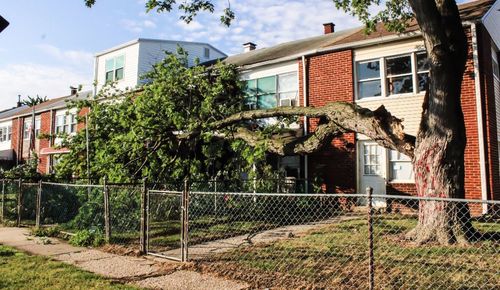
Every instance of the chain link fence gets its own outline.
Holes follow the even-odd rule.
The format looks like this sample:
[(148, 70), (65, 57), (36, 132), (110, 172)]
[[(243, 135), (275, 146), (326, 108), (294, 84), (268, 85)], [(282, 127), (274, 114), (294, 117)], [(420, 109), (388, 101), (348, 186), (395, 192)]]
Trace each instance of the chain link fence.
[(3, 180), (0, 217), (3, 224), (12, 225), (18, 224), (43, 226), (58, 225), (64, 232), (75, 233), (82, 230), (97, 232), (111, 244), (175, 260), (191, 261), (196, 269), (247, 282), (252, 288), (371, 289), (500, 289), (500, 201), (467, 200), (364, 194), (310, 194), (293, 192), (282, 184), (255, 186), (253, 181), (237, 182), (197, 182), (162, 185), (158, 184), (112, 184), (92, 185), (49, 183), (21, 183), (16, 180)]

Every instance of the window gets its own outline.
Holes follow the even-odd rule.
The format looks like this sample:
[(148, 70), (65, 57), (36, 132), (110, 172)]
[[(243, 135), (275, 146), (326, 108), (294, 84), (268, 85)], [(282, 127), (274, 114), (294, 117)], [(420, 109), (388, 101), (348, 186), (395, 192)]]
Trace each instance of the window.
[(298, 92), (297, 73), (289, 73), (291, 74), (278, 75), (278, 97), (280, 106), (295, 106), (296, 104), (297, 96)]
[(206, 58), (210, 58), (210, 49), (208, 48), (204, 48), (204, 57)]
[(378, 148), (378, 145), (374, 144), (364, 144), (363, 147), (364, 169), (364, 174), (367, 175), (376, 175), (380, 174), (381, 164), (380, 156)]
[(36, 118), (35, 121), (35, 137), (38, 137), (40, 135), (41, 125), (41, 120), (40, 118)]
[(429, 64), (426, 52), (421, 51), (408, 54), (381, 58), (372, 60), (362, 61), (356, 62), (357, 80), (357, 99), (362, 99), (374, 97), (381, 97), (403, 94), (415, 94), (425, 91), (428, 82)]
[(105, 83), (122, 80), (124, 76), (124, 69), (125, 57), (126, 56), (123, 55), (108, 59), (105, 62)]
[(394, 150), (390, 150), (389, 156), (390, 178), (391, 180), (404, 181), (413, 181), (414, 179), (413, 169), (411, 159), (407, 156), (399, 152)]
[(380, 65), (380, 61), (370, 61), (366, 62), (361, 62), (357, 64), (358, 84), (358, 97), (359, 99), (376, 96), (381, 96), (382, 93), (381, 88)]
[(11, 140), (12, 134), (12, 126), (10, 125), (8, 126), (6, 126), (0, 127), (0, 142), (6, 142)]
[(295, 106), (297, 102), (298, 89), (297, 78), (297, 73), (293, 72), (274, 76), (270, 76), (246, 81), (246, 94), (245, 105), (250, 109), (264, 109), (277, 107), (278, 105), (283, 106)]
[(24, 139), (28, 139), (30, 138), (31, 122), (32, 121), (24, 120), (23, 137)]
[(56, 133), (68, 133), (66, 134), (75, 133), (77, 130), (77, 126), (78, 122), (77, 119), (77, 115), (73, 113), (73, 114), (56, 115)]
[(385, 63), (386, 67), (386, 79), (387, 91), (389, 95), (409, 93), (413, 93), (413, 84), (412, 75), (411, 56), (409, 55), (387, 58)]

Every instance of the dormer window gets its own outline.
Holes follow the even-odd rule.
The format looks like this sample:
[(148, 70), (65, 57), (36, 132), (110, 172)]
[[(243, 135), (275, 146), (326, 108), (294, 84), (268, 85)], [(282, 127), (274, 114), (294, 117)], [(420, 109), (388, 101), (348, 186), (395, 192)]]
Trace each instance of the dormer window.
[(125, 56), (121, 55), (110, 59), (107, 59), (105, 63), (105, 79), (106, 83), (116, 81), (123, 79), (124, 75), (124, 68)]

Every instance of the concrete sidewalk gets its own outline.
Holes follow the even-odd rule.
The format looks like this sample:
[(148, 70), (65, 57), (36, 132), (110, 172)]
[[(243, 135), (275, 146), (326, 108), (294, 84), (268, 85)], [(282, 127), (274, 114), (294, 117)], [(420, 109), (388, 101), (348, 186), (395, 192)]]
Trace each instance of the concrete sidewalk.
[(39, 238), (30, 236), (27, 228), (10, 228), (0, 227), (0, 243), (36, 255), (48, 256), (54, 259), (74, 265), (80, 268), (103, 276), (128, 282), (138, 286), (156, 289), (218, 289), (236, 290), (249, 288), (245, 284), (191, 271), (183, 270), (180, 263), (140, 257), (121, 256), (104, 252), (94, 249), (75, 247), (57, 239), (51, 238), (48, 244)]

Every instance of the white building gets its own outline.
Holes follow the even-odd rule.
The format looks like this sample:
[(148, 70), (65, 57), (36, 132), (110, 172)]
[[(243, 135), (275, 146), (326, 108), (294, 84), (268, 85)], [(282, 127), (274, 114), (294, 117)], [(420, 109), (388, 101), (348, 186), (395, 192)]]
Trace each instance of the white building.
[(152, 66), (165, 58), (165, 52), (176, 53), (178, 46), (182, 47), (188, 54), (189, 65), (193, 65), (198, 58), (200, 62), (204, 62), (226, 57), (224, 53), (211, 45), (206, 43), (164, 40), (139, 38), (106, 50), (95, 55), (94, 74), (94, 80), (96, 84), (95, 93), (99, 92), (106, 83), (115, 82), (116, 88), (121, 89), (134, 88), (141, 84), (141, 76), (152, 69)]

